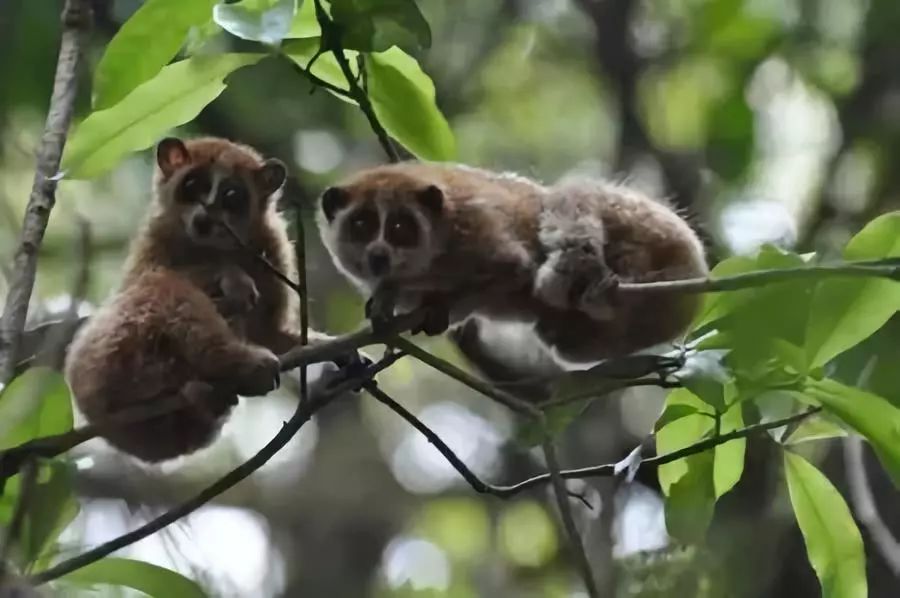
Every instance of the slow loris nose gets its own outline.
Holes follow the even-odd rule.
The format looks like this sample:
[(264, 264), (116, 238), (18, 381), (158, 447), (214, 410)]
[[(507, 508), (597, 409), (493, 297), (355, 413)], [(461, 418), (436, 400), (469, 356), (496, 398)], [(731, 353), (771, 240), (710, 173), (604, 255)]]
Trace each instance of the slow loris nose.
[(375, 247), (369, 250), (367, 258), (370, 271), (375, 276), (381, 276), (387, 273), (390, 267), (390, 256), (388, 252), (385, 248)]
[(204, 212), (199, 212), (193, 216), (191, 223), (193, 228), (196, 233), (202, 236), (208, 235), (211, 231), (213, 224), (213, 222), (210, 216)]

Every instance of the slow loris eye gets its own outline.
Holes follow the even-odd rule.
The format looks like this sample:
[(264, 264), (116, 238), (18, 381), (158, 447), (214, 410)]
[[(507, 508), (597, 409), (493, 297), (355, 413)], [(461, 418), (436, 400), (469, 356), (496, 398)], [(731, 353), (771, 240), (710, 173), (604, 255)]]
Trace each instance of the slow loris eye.
[(362, 208), (349, 215), (345, 221), (344, 228), (345, 233), (353, 242), (364, 243), (369, 242), (377, 234), (379, 225), (379, 218), (376, 210), (369, 208)]
[(226, 210), (232, 212), (239, 212), (244, 210), (247, 205), (247, 193), (242, 187), (235, 185), (226, 185), (220, 190), (219, 195), (222, 207)]
[(420, 236), (419, 224), (413, 214), (407, 210), (403, 209), (392, 212), (388, 217), (385, 232), (385, 238), (390, 244), (400, 247), (414, 247), (418, 244)]
[(178, 192), (176, 195), (179, 201), (185, 203), (194, 203), (199, 201), (204, 197), (209, 194), (211, 186), (208, 173), (203, 170), (194, 170), (187, 174), (182, 181)]

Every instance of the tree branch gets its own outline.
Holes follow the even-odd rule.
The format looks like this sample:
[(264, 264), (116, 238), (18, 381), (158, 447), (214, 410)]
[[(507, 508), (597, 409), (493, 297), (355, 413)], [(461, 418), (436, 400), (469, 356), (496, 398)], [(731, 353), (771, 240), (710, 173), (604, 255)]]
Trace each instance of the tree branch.
[(0, 384), (5, 384), (12, 378), (18, 358), (19, 342), (25, 323), (35, 280), (38, 254), (55, 200), (59, 167), (64, 145), (72, 117), (77, 89), (77, 77), (87, 30), (90, 26), (90, 7), (87, 0), (66, 0), (62, 13), (62, 35), (49, 110), (37, 157), (37, 166), (14, 260), (11, 281), (0, 325)]
[(864, 455), (864, 445), (862, 439), (856, 436), (851, 436), (844, 439), (843, 445), (844, 449), (845, 469), (850, 488), (854, 513), (867, 531), (875, 547), (896, 578), (900, 576), (900, 545), (880, 515), (877, 506), (866, 470)]
[(132, 544), (160, 530), (191, 513), (249, 476), (261, 467), (284, 446), (315, 413), (343, 393), (357, 388), (399, 359), (399, 355), (389, 355), (379, 362), (367, 368), (364, 374), (345, 381), (306, 402), (300, 403), (292, 416), (272, 439), (249, 460), (237, 467), (190, 499), (166, 512), (137, 529), (96, 547), (78, 556), (65, 560), (50, 568), (30, 577), (29, 581), (36, 585), (46, 583), (99, 560), (115, 551)]

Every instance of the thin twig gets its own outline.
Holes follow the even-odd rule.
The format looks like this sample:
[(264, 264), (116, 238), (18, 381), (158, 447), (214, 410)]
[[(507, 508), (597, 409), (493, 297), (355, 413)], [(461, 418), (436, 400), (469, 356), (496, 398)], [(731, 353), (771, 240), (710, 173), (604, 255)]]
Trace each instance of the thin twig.
[[(377, 400), (399, 415), (424, 436), (429, 441), (476, 492), (490, 495), (500, 498), (509, 498), (516, 494), (509, 486), (495, 485), (482, 481), (453, 451), (438, 435), (404, 407), (373, 383), (369, 382), (362, 387)], [(568, 495), (579, 500), (588, 508), (592, 508), (583, 495), (567, 490)]]
[[(674, 451), (642, 460), (642, 466), (658, 466), (705, 451), (728, 442), (750, 436), (787, 425), (793, 422), (807, 418), (821, 411), (821, 407), (813, 407), (803, 412), (769, 422), (755, 424), (717, 436), (711, 437)], [(562, 478), (567, 479), (583, 479), (599, 477), (609, 477), (615, 475), (616, 463), (560, 471)], [(548, 482), (550, 478), (549, 472), (529, 478), (509, 487), (511, 493), (520, 492)]]
[(900, 266), (895, 259), (889, 258), (881, 261), (852, 262), (828, 265), (816, 265), (793, 268), (753, 271), (720, 278), (710, 278), (706, 277), (671, 281), (662, 281), (642, 283), (620, 283), (616, 291), (627, 293), (695, 293), (733, 291), (776, 283), (789, 282), (804, 279), (814, 279), (830, 277), (880, 277), (900, 281)]
[[(302, 214), (299, 206), (295, 206), (295, 250), (298, 274), (298, 285), (297, 292), (299, 296), (301, 336), (301, 346), (307, 346), (309, 333), (309, 316), (307, 274), (305, 247), (305, 231)], [(308, 372), (307, 365), (303, 364), (300, 369), (300, 386), (299, 399), (301, 403), (308, 401)]]
[(617, 380), (613, 379), (605, 381), (581, 392), (540, 402), (538, 406), (543, 409), (560, 406), (595, 398), (620, 390), (636, 387), (652, 386), (666, 389), (679, 388), (683, 386), (680, 382), (667, 380), (661, 377), (654, 378), (642, 378), (634, 380)]
[(25, 323), (36, 276), (37, 258), (55, 201), (59, 166), (73, 112), (77, 86), (77, 79), (86, 33), (90, 26), (91, 15), (90, 3), (86, 0), (66, 0), (62, 13), (62, 34), (52, 94), (47, 118), (38, 153), (36, 170), (13, 263), (12, 275), (0, 325), (0, 384), (5, 384), (11, 379), (18, 359), (19, 342)]
[(315, 75), (311, 70), (313, 61), (311, 60), (309, 64), (305, 67), (296, 62), (288, 56), (285, 57), (291, 65), (308, 79), (312, 83), (316, 86), (320, 87), (342, 97), (355, 101), (355, 99), (349, 91), (333, 84)]
[(427, 352), (408, 340), (396, 336), (390, 339), (389, 344), (398, 348), (426, 364), (489, 398), (494, 400), (523, 415), (535, 418), (543, 417), (541, 411), (533, 405), (509, 393), (496, 388), (490, 384), (471, 375), (450, 363)]
[(398, 356), (389, 355), (379, 362), (367, 368), (364, 374), (345, 381), (304, 403), (299, 403), (293, 415), (270, 441), (252, 457), (188, 500), (133, 531), (123, 535), (34, 575), (28, 580), (35, 585), (46, 583), (99, 560), (115, 551), (132, 544), (160, 530), (191, 513), (249, 476), (261, 467), (284, 446), (315, 413), (345, 392), (355, 389), (395, 362)]
[(321, 40), (323, 49), (332, 52), (348, 84), (348, 90), (351, 98), (356, 101), (388, 157), (390, 162), (398, 162), (400, 158), (389, 136), (377, 117), (373, 107), (366, 92), (360, 85), (353, 73), (344, 53), (341, 35), (341, 29), (329, 16), (322, 6), (321, 0), (314, 0), (315, 4), (316, 16), (322, 32)]
[(0, 588), (2, 588), (7, 569), (8, 560), (13, 547), (18, 541), (28, 508), (31, 503), (31, 498), (37, 479), (37, 462), (31, 458), (23, 467), (19, 494), (6, 530), (0, 549)]
[[(542, 449), (546, 460), (553, 493), (558, 507), (570, 548), (574, 558), (581, 577), (590, 598), (599, 598), (596, 582), (584, 546), (573, 517), (570, 504), (567, 499), (567, 491), (564, 479), (562, 475), (552, 438), (546, 435), (542, 442)], [(601, 507), (608, 508), (608, 504)]]
[(863, 440), (857, 436), (850, 436), (845, 438), (843, 443), (846, 473), (850, 488), (854, 514), (866, 529), (876, 549), (892, 572), (896, 577), (900, 577), (900, 543), (896, 539), (879, 513), (866, 470)]

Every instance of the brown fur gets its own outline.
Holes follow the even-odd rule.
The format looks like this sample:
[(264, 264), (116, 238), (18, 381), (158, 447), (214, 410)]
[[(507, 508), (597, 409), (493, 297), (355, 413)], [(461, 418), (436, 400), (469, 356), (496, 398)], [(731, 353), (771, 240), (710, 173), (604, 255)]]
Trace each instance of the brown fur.
[[(697, 299), (662, 295), (623, 296), (611, 291), (595, 309), (584, 309), (568, 300), (550, 301), (537, 289), (539, 274), (551, 273), (551, 283), (565, 283), (565, 292), (581, 277), (588, 286), (598, 284), (611, 273), (622, 281), (632, 282), (675, 279), (704, 275), (707, 270), (702, 246), (690, 226), (669, 207), (626, 188), (590, 181), (543, 186), (526, 178), (462, 166), (411, 162), (377, 167), (355, 174), (338, 186), (349, 214), (353, 204), (377, 199), (383, 203), (400, 202), (427, 213), (418, 201), (431, 185), (441, 190), (444, 200), (439, 213), (429, 214), (433, 255), (421, 272), (389, 281), (424, 304), (446, 302), (451, 306), (450, 323), (461, 322), (474, 313), (491, 319), (532, 322), (540, 339), (562, 360), (583, 363), (632, 352), (676, 338), (686, 328), (696, 309)], [(320, 220), (323, 236), (339, 267), (346, 272), (348, 250), (342, 251), (340, 235), (327, 218)], [(376, 292), (371, 280), (356, 281)], [(400, 301), (403, 307), (415, 307), (416, 301)]]
[(178, 395), (184, 398), (187, 406), (171, 414), (103, 431), (105, 437), (113, 446), (147, 461), (159, 461), (190, 453), (212, 442), (239, 395), (263, 395), (276, 385), (278, 366), (276, 355), (299, 343), (296, 320), (296, 295), (237, 246), (211, 247), (196, 243), (186, 231), (181, 212), (190, 208), (172, 200), (178, 180), (197, 165), (214, 163), (247, 183), (250, 208), (241, 218), (244, 244), (266, 256), (273, 265), (290, 277), (296, 277), (296, 263), (284, 222), (275, 209), (274, 201), (254, 178), (265, 163), (255, 150), (214, 137), (185, 142), (190, 162), (168, 174), (158, 167), (154, 182), (154, 203), (130, 250), (120, 291), (83, 326), (69, 350), (65, 373), (76, 400), (89, 421), (100, 420), (128, 408)]

